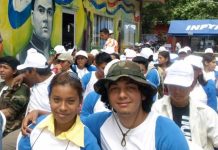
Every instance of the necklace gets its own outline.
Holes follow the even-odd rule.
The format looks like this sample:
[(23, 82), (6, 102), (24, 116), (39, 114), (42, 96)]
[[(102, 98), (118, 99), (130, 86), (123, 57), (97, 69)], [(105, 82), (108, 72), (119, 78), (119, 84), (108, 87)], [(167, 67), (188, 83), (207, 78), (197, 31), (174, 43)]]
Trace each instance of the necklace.
[[(115, 112), (112, 113), (115, 119), (116, 123), (118, 127), (121, 132), (122, 135), (121, 146), (124, 147), (126, 146), (126, 139), (125, 139), (128, 133), (130, 132), (131, 128), (130, 128), (124, 133), (119, 124), (114, 113)], [(134, 122), (135, 122), (135, 121), (134, 120)]]

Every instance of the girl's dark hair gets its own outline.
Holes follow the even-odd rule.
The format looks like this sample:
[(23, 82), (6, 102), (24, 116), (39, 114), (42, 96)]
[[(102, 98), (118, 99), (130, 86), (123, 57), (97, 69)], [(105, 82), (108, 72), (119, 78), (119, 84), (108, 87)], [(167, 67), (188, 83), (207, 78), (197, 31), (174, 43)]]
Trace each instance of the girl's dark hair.
[(158, 53), (158, 55), (162, 55), (161, 56), (168, 59), (168, 61), (166, 63), (167, 67), (171, 65), (170, 54), (168, 51), (162, 51)]
[(212, 60), (216, 59), (216, 56), (212, 53), (206, 53), (202, 56), (203, 58), (202, 62), (205, 67), (205, 62), (209, 62), (207, 63), (214, 61)]
[[(142, 99), (142, 107), (145, 112), (149, 113), (151, 110), (151, 109), (153, 102), (153, 96), (149, 95), (151, 94), (145, 91), (149, 91), (146, 88), (139, 83), (131, 79), (130, 78), (130, 82), (132, 82), (136, 84), (136, 86), (137, 84), (140, 91), (142, 94), (143, 95), (145, 96), (145, 99)], [(108, 94), (108, 90), (110, 86), (113, 82), (109, 82), (107, 87), (104, 91), (104, 93), (102, 93), (101, 97), (101, 101), (104, 102), (105, 106), (109, 109), (112, 110), (112, 108), (109, 101)]]
[(72, 72), (63, 72), (56, 74), (51, 81), (51, 82), (48, 88), (49, 96), (51, 95), (52, 90), (54, 86), (59, 85), (64, 85), (68, 84), (69, 85), (76, 90), (77, 90), (77, 92), (79, 96), (81, 102), (82, 102), (83, 96), (82, 97), (83, 93), (83, 90), (82, 85), (80, 80), (76, 75), (71, 73)]

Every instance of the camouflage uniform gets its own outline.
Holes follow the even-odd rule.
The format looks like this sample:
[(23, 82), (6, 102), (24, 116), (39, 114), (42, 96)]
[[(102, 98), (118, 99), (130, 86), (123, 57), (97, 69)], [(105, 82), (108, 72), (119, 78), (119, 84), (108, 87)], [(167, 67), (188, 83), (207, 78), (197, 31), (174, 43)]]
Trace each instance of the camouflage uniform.
[[(5, 110), (9, 113), (9, 117), (6, 117), (7, 121), (5, 130), (3, 134), (3, 136), (4, 136), (13, 131), (21, 127), (21, 123), (26, 111), (26, 108), (29, 101), (30, 91), (29, 87), (27, 85), (23, 84), (21, 84), (21, 86), (14, 88), (10, 88), (10, 87), (3, 91), (0, 97), (0, 110)], [(5, 83), (3, 82), (1, 83), (0, 84), (0, 91), (2, 90), (5, 85)]]

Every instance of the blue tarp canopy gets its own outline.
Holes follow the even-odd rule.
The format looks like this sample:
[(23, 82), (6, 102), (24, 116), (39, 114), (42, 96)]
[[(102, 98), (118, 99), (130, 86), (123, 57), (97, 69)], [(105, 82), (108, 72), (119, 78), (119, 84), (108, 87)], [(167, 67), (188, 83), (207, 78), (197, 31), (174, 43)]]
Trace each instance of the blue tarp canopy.
[(171, 21), (169, 29), (168, 34), (174, 36), (215, 36), (217, 35), (218, 37), (218, 20), (214, 20), (216, 19), (212, 20), (175, 20)]

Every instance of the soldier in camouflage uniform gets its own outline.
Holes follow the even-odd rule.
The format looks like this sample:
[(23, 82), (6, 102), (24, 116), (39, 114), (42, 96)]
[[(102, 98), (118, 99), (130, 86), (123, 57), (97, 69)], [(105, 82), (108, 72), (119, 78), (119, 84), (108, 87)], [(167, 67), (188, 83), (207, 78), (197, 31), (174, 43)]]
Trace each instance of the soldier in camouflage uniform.
[(8, 56), (0, 58), (0, 75), (3, 80), (5, 81), (0, 83), (0, 110), (4, 115), (7, 121), (6, 123), (6, 127), (4, 131), (3, 136), (4, 136), (13, 131), (19, 128), (20, 128), (22, 120), (25, 114), (26, 108), (29, 101), (30, 91), (28, 86), (24, 84), (19, 85), (21, 86), (14, 87), (12, 88), (11, 86), (13, 78), (17, 75), (17, 72), (16, 67), (20, 64), (19, 61), (14, 58), (10, 56)]

